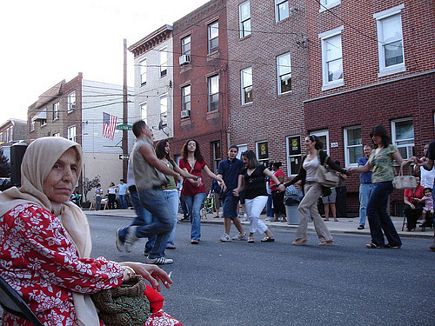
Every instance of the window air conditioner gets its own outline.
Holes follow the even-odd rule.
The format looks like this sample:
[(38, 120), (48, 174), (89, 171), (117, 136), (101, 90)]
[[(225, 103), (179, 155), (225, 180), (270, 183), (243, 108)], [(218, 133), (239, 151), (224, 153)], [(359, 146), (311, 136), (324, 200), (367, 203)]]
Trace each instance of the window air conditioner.
[(180, 65), (184, 65), (190, 63), (191, 61), (190, 55), (186, 54), (179, 56), (179, 63)]
[(181, 113), (181, 118), (186, 118), (190, 116), (190, 111), (188, 110), (182, 110)]

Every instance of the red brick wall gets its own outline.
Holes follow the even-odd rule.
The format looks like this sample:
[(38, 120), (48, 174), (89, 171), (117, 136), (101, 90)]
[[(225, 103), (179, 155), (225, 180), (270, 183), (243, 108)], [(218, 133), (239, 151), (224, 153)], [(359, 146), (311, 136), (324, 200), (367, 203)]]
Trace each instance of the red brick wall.
[[(222, 151), (221, 155), (225, 156), (227, 146), (226, 141), (226, 135), (228, 115), (227, 98), (228, 94), (227, 85), (227, 34), (225, 1), (221, 0), (211, 1), (177, 21), (173, 24), (174, 60), (174, 96), (173, 100), (174, 108), (174, 138), (171, 142), (174, 154), (180, 154), (182, 146), (187, 139), (193, 138), (199, 142), (202, 154), (212, 170), (210, 142), (220, 141)], [(213, 112), (207, 112), (208, 102), (208, 87), (207, 78), (219, 73), (219, 90), (220, 94), (218, 111)], [(219, 51), (208, 55), (208, 25), (218, 20), (219, 24)], [(181, 87), (189, 84), (191, 85), (191, 114), (190, 118), (181, 119)], [(180, 67), (178, 60), (181, 53), (181, 39), (191, 34), (191, 63)], [(210, 180), (206, 177), (206, 185), (209, 186)]]
[[(308, 82), (307, 78), (308, 64), (307, 58), (308, 50), (305, 46), (299, 46), (298, 42), (305, 40), (304, 9), (304, 1), (290, 1), (290, 5), (297, 8), (286, 20), (276, 23), (274, 1), (251, 0), (251, 22), (252, 34), (243, 39), (239, 39), (239, 29), (238, 6), (241, 1), (227, 0), (228, 30), (229, 76), (230, 140), (232, 144), (248, 144), (249, 148), (254, 149), (257, 141), (268, 141), (269, 151), (269, 158), (274, 161), (282, 161), (286, 172), (286, 151), (285, 136), (303, 135), (305, 130), (304, 125), (303, 101), (307, 95)], [(277, 87), (277, 78), (276, 57), (286, 52), (290, 52), (292, 68), (292, 92), (278, 96)], [(253, 103), (241, 106), (240, 70), (252, 66), (253, 80)]]
[[(399, 0), (386, 0), (384, 1), (342, 1), (340, 5), (328, 11), (319, 12), (320, 4), (316, 1), (307, 1), (307, 31), (310, 42), (309, 53), (310, 75), (310, 85), (309, 96), (313, 97), (340, 92), (380, 81), (401, 77), (418, 72), (426, 71), (435, 68), (435, 61), (433, 40), (435, 39), (435, 16), (433, 12), (433, 2), (429, 1)], [(399, 5), (404, 3), (404, 8), (401, 12), (406, 71), (378, 79), (378, 48), (376, 22), (372, 15), (385, 10)], [(322, 80), (321, 42), (318, 36), (320, 34), (340, 26), (344, 26), (342, 34), (342, 43), (344, 86), (321, 92)]]

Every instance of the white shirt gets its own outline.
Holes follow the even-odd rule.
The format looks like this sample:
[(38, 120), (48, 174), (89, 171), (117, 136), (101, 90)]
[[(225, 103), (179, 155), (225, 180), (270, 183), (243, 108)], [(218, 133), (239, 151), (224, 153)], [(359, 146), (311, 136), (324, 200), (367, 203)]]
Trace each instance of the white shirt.
[(435, 173), (435, 167), (432, 168), (432, 170), (428, 171), (422, 167), (420, 167), (420, 184), (425, 188), (432, 188), (434, 183)]

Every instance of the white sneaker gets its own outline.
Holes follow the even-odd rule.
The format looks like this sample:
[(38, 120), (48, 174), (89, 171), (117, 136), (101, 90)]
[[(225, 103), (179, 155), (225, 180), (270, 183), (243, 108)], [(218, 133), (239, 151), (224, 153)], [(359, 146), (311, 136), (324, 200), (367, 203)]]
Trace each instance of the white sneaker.
[(238, 235), (232, 238), (232, 240), (245, 241), (247, 240), (247, 236), (246, 233), (239, 233)]
[(125, 240), (124, 244), (124, 248), (126, 252), (131, 252), (132, 245), (138, 240), (138, 239), (135, 234), (136, 232), (137, 226), (132, 226), (128, 228), (128, 231)]
[(145, 258), (146, 263), (150, 264), (163, 265), (168, 264), (172, 264), (174, 262), (173, 259), (169, 258), (161, 257), (157, 257), (159, 258)]
[(230, 242), (231, 240), (230, 236), (227, 234), (225, 233), (221, 236), (220, 241), (223, 242)]

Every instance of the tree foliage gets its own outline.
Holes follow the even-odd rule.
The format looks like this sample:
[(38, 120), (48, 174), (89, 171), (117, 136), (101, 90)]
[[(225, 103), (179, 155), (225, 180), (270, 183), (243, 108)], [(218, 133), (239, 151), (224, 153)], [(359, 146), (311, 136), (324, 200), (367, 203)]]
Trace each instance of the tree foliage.
[(83, 184), (83, 189), (85, 201), (87, 201), (87, 196), (88, 192), (97, 187), (98, 184), (100, 184), (100, 178), (102, 178), (98, 175), (93, 178), (94, 179), (85, 178)]
[(3, 155), (3, 152), (0, 148), (0, 177), (9, 177), (10, 172), (10, 168), (9, 161), (6, 156)]

